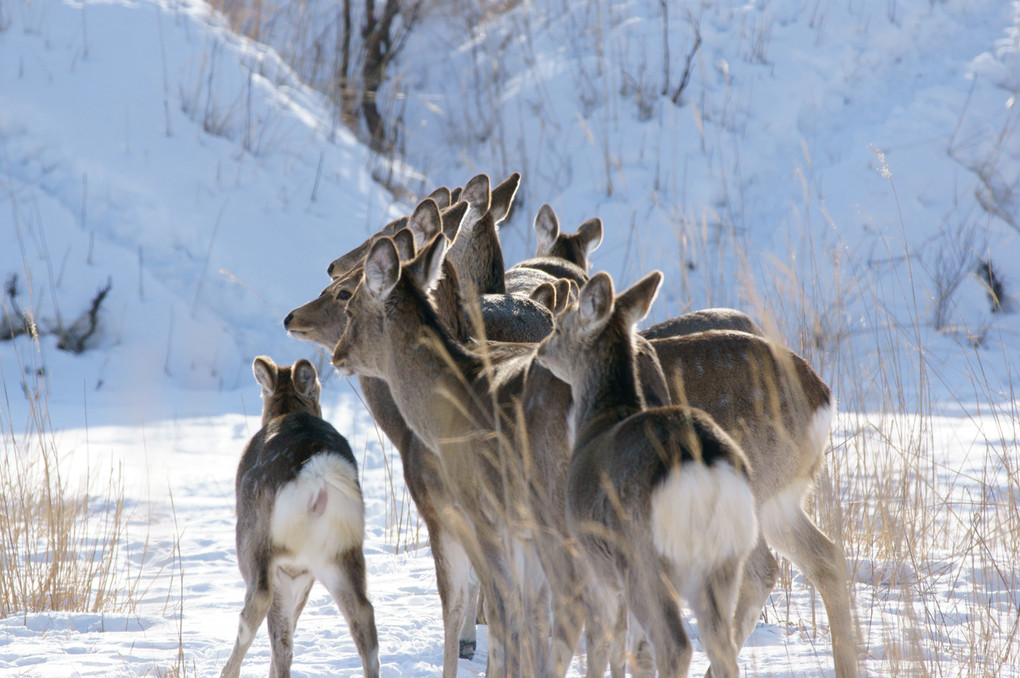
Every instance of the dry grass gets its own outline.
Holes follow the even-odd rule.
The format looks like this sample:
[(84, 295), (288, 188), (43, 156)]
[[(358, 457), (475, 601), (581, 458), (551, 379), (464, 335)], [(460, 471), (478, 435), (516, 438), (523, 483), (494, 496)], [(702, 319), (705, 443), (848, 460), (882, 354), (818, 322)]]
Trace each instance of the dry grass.
[[(913, 310), (907, 323), (892, 315), (890, 281), (861, 268), (833, 269), (840, 279), (821, 284), (822, 269), (815, 261), (799, 277), (792, 259), (771, 289), (753, 295), (767, 325), (784, 328), (792, 346), (810, 359), (844, 403), (812, 510), (820, 526), (842, 544), (851, 566), (851, 582), (868, 669), (888, 675), (997, 675), (1020, 659), (1020, 569), (1016, 565), (1020, 550), (1020, 422), (1012, 372), (1015, 361), (1008, 337), (1000, 335), (1000, 345), (960, 338), (952, 349), (951, 367), (964, 377), (970, 396), (956, 396), (943, 382), (953, 379), (931, 344), (950, 341), (937, 333), (940, 314), (933, 314), (909, 291), (938, 286), (901, 233), (902, 251), (887, 253), (902, 258), (900, 287), (894, 294)], [(795, 578), (784, 579), (772, 600), (808, 602), (774, 610), (780, 623), (825, 629), (824, 614), (813, 593)], [(851, 321), (838, 312), (849, 307), (862, 314)], [(952, 293), (932, 300), (942, 309)], [(834, 290), (835, 298), (826, 299), (820, 289)]]
[[(154, 670), (156, 676), (193, 676), (194, 666), (185, 655), (183, 641), (184, 594), (179, 535), (174, 512), (175, 536), (169, 558), (163, 563), (154, 558), (155, 547), (150, 540), (151, 516), (142, 515), (144, 536), (128, 532), (138, 517), (126, 496), (120, 468), (112, 463), (93, 475), (91, 463), (84, 475), (68, 472), (66, 459), (74, 450), (61, 448), (46, 403), (45, 371), (38, 336), (15, 343), (16, 374), (0, 366), (5, 417), (0, 418), (0, 580), (0, 618), (49, 611), (92, 613), (138, 613), (138, 604), (156, 589), (166, 586), (167, 596), (162, 616), (177, 620), (178, 646), (174, 660)], [(30, 397), (31, 411), (29, 422), (17, 425), (10, 417), (10, 386), (21, 375), (20, 389)]]
[[(19, 373), (26, 376), (22, 388), (32, 396), (32, 421), (22, 434), (8, 417), (0, 423), (3, 440), (3, 455), (0, 461), (0, 563), (0, 616), (43, 610), (94, 612), (125, 609), (131, 605), (138, 581), (122, 582), (120, 550), (127, 524), (122, 480), (118, 470), (112, 467), (99, 478), (88, 476), (76, 483), (62, 475), (61, 456), (54, 438), (45, 401), (44, 371), (38, 364), (38, 338), (32, 345), (32, 365), (18, 364)], [(8, 373), (3, 370), (4, 397), (8, 401)]]

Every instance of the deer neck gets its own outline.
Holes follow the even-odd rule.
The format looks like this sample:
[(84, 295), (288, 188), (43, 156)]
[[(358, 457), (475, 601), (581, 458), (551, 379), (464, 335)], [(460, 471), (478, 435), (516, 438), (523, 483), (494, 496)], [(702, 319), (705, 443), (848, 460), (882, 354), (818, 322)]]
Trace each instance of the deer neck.
[(465, 314), (458, 275), (455, 266), (448, 258), (443, 264), (443, 275), (431, 297), (432, 304), (438, 319), (449, 332), (452, 338), (461, 343), (466, 342), (470, 335), (468, 321)]
[(273, 420), (291, 413), (304, 413), (321, 418), (321, 408), (318, 402), (309, 401), (293, 392), (286, 392), (270, 396), (263, 404), (262, 426), (266, 426)]
[(581, 446), (614, 424), (644, 409), (645, 402), (638, 384), (635, 353), (629, 336), (613, 338), (609, 335), (601, 338), (600, 342), (603, 347), (598, 360), (589, 361), (581, 376), (579, 389), (574, 389), (575, 448)]
[(386, 328), (387, 381), (393, 398), (409, 426), (433, 449), (455, 429), (466, 426), (461, 420), (471, 418), (475, 399), (469, 390), (475, 379), (477, 359), (452, 337), (429, 302), (421, 292), (402, 281), (403, 293), (393, 295), (387, 303)]

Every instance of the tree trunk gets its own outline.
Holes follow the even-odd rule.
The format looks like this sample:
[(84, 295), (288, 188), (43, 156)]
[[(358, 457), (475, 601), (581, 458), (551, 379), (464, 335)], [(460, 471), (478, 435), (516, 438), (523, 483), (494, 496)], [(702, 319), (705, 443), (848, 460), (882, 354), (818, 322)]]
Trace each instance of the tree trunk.
[(391, 30), (393, 20), (400, 11), (400, 0), (387, 0), (381, 17), (376, 18), (374, 0), (366, 0), (365, 9), (366, 15), (362, 35), (365, 45), (365, 59), (363, 67), (363, 82), (361, 102), (362, 114), (369, 132), (371, 145), (376, 150), (382, 150), (386, 137), (385, 125), (377, 105), (377, 92), (383, 81), (386, 65), (393, 58)]
[(339, 43), (337, 50), (339, 58), (339, 64), (337, 68), (337, 96), (336, 101), (340, 108), (340, 120), (346, 126), (352, 128), (356, 125), (358, 93), (350, 78), (351, 68), (351, 53), (352, 22), (350, 0), (343, 0), (342, 7), (342, 22), (338, 34)]

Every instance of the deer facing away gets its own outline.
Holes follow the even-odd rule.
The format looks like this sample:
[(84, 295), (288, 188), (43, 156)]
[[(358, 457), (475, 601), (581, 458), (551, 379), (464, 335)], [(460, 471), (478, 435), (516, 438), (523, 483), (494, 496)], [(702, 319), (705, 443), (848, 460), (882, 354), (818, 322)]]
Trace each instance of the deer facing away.
[[(856, 675), (849, 600), (845, 590), (845, 567), (838, 549), (808, 521), (800, 504), (810, 489), (825, 446), (828, 419), (824, 415), (832, 409), (827, 389), (801, 360), (796, 364), (803, 368), (794, 378), (782, 374), (791, 363), (788, 359), (777, 360), (769, 354), (761, 361), (759, 354), (782, 353), (763, 340), (731, 333), (709, 333), (705, 335), (653, 342), (672, 377), (683, 371), (686, 381), (671, 381), (671, 396), (708, 409), (729, 433), (739, 436), (752, 427), (761, 439), (753, 440), (747, 451), (754, 464), (757, 457), (766, 461), (766, 466), (792, 470), (793, 476), (788, 478), (795, 487), (762, 482), (763, 475), (752, 479), (758, 506), (770, 509), (770, 514), (781, 519), (769, 543), (788, 554), (791, 549), (803, 548), (795, 562), (819, 588), (830, 617), (838, 676)], [(737, 644), (749, 634), (775, 580), (777, 563), (763, 540), (758, 543), (748, 563), (737, 615)], [(761, 330), (745, 315), (730, 311), (725, 318), (717, 308), (664, 322), (642, 333), (650, 338), (719, 327), (738, 329), (762, 335)], [(756, 392), (761, 380), (800, 382), (779, 397), (780, 421), (770, 422), (770, 412), (750, 409), (749, 423), (726, 399), (726, 392), (745, 395)], [(698, 364), (707, 349), (707, 364), (716, 361), (731, 367), (745, 359), (752, 369), (739, 377), (732, 390), (716, 383), (716, 378), (697, 378), (712, 365)], [(577, 259), (578, 266), (587, 269), (586, 257), (598, 242), (592, 239), (572, 257), (561, 255), (564, 259)], [(823, 393), (812, 400), (789, 395), (797, 390)], [(551, 210), (543, 217), (541, 209), (536, 221), (550, 218)], [(783, 489), (782, 501), (769, 501)], [(812, 411), (817, 415), (818, 427), (812, 426)], [(822, 431), (821, 437), (811, 434), (814, 428)], [(796, 420), (787, 428), (789, 416)], [(792, 521), (782, 525), (784, 515)], [(332, 342), (338, 334), (330, 331)], [(564, 237), (558, 233), (550, 239)]]
[(688, 407), (672, 406), (647, 409), (638, 384), (633, 327), (646, 315), (661, 282), (661, 274), (652, 273), (616, 298), (609, 275), (597, 274), (582, 288), (577, 304), (557, 318), (556, 331), (539, 346), (538, 360), (572, 388), (576, 438), (568, 472), (566, 510), (569, 529), (579, 544), (589, 570), (585, 596), (588, 607), (597, 611), (588, 617), (589, 675), (603, 675), (606, 658), (605, 632), (619, 626), (621, 599), (651, 641), (659, 676), (687, 676), (692, 650), (681, 621), (678, 598), (686, 599), (693, 607), (714, 678), (735, 678), (738, 674), (733, 621), (743, 563), (758, 537), (747, 459), (730, 437), (702, 411)]
[(249, 440), (239, 464), (236, 479), (237, 520), (236, 532), (239, 567), (247, 587), (235, 645), (220, 678), (237, 678), (241, 662), (263, 620), (267, 618), (272, 657), (271, 675), (280, 678), (290, 676), (295, 626), (314, 582), (318, 580), (327, 588), (347, 620), (367, 678), (379, 676), (378, 642), (373, 607), (366, 594), (366, 566), (362, 548), (364, 537), (364, 508), (355, 459), (346, 440), (322, 418), (319, 402), (320, 386), (314, 367), (306, 360), (299, 360), (292, 366), (278, 366), (269, 358), (262, 355), (253, 361), (253, 373), (263, 392), (262, 428)]

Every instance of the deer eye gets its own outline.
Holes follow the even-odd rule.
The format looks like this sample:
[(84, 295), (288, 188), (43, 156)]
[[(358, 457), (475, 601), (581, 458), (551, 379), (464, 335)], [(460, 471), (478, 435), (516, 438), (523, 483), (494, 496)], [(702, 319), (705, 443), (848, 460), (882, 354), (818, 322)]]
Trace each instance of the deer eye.
[(352, 295), (350, 291), (345, 289), (341, 289), (337, 294), (336, 299), (340, 301), (344, 301), (349, 300)]

